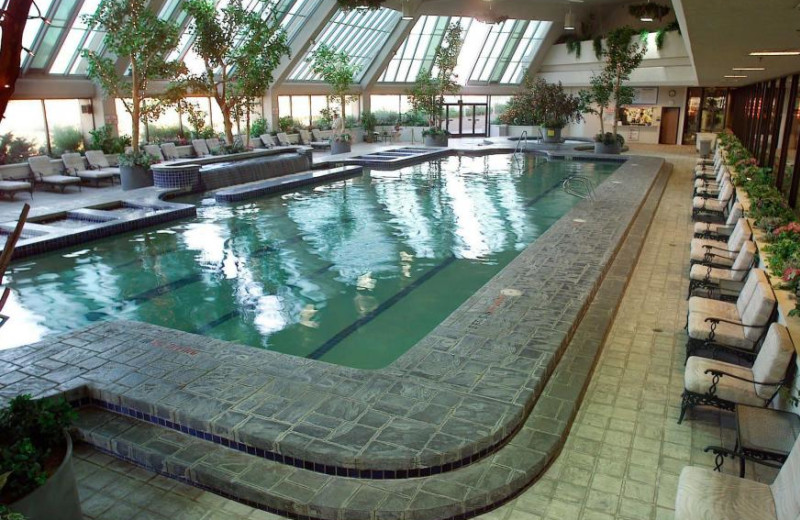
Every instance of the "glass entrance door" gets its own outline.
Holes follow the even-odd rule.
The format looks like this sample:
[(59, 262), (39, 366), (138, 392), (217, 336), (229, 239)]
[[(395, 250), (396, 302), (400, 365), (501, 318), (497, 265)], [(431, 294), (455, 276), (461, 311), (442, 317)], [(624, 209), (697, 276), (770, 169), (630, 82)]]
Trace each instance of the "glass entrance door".
[(446, 103), (444, 106), (444, 111), (447, 115), (446, 128), (453, 137), (485, 137), (487, 134), (487, 123), (488, 105), (475, 103)]

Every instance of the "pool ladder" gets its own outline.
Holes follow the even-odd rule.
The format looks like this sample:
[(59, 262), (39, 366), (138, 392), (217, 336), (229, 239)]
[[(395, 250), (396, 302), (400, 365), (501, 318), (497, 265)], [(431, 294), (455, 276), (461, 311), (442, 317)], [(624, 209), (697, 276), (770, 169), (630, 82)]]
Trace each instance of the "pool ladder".
[(564, 180), (562, 184), (563, 190), (568, 194), (584, 199), (589, 200), (593, 202), (595, 199), (594, 187), (592, 181), (587, 177), (580, 175), (571, 175)]
[[(526, 129), (520, 136), (515, 147), (513, 155), (514, 159), (519, 159), (527, 148), (528, 142), (528, 133)], [(524, 148), (522, 147), (524, 142)]]

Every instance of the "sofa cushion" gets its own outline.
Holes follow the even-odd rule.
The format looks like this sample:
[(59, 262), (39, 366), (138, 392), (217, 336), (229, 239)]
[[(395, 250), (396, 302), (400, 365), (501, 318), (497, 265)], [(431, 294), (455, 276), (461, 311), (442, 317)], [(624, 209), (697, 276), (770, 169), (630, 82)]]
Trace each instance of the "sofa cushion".
[(776, 507), (770, 487), (765, 484), (713, 471), (709, 469), (691, 466), (686, 466), (681, 472), (678, 482), (674, 520), (777, 520)]

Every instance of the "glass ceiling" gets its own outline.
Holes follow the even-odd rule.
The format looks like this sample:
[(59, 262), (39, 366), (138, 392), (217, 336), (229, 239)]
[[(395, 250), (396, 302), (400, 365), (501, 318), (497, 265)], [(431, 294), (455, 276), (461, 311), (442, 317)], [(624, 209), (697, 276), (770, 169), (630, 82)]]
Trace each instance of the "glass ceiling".
[(311, 71), (311, 64), (307, 61), (313, 51), (323, 44), (329, 46), (335, 51), (346, 51), (351, 59), (351, 63), (358, 66), (359, 70), (355, 77), (355, 82), (360, 82), (364, 75), (379, 51), (387, 41), (389, 36), (401, 19), (401, 14), (397, 11), (385, 8), (374, 10), (365, 10), (355, 9), (348, 11), (339, 10), (336, 14), (326, 25), (314, 44), (290, 74), (288, 80), (293, 81), (322, 81)]
[(490, 83), (519, 84), (524, 76), (525, 71), (540, 48), (543, 40), (553, 22), (518, 20), (509, 20), (496, 24), (488, 24), (466, 17), (421, 16), (378, 81), (385, 83), (412, 83), (420, 72), (430, 71), (435, 50), (441, 42), (447, 27), (453, 23), (460, 22), (464, 32), (464, 41), (455, 72), (461, 84), (486, 84)]
[[(22, 51), (22, 73), (34, 72), (61, 75), (85, 75), (87, 63), (80, 55), (82, 49), (90, 49), (96, 52), (102, 52), (103, 31), (88, 30), (83, 21), (83, 15), (94, 13), (101, 0), (36, 0), (42, 15), (50, 21), (50, 25), (44, 24), (40, 18), (27, 21), (22, 44), (34, 54)], [(291, 42), (308, 18), (321, 4), (322, 0), (245, 0), (244, 7), (257, 11), (265, 18), (271, 14), (278, 17)], [(202, 61), (191, 51), (192, 35), (188, 32), (189, 22), (186, 12), (181, 8), (183, 0), (151, 0), (152, 5), (159, 5), (159, 18), (175, 22), (182, 31), (178, 47), (172, 52), (171, 59), (183, 58), (191, 72), (197, 73), (203, 70)], [(216, 7), (221, 8), (228, 4), (228, 0), (217, 0)]]

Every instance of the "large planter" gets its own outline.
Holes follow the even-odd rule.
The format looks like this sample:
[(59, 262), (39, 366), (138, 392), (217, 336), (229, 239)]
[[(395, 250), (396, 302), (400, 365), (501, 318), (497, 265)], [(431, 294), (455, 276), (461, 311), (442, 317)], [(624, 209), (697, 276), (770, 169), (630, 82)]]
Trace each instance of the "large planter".
[(606, 144), (602, 142), (594, 141), (594, 152), (597, 154), (620, 154), (621, 150), (619, 143)]
[(200, 170), (201, 166), (197, 164), (189, 164), (177, 166), (157, 164), (151, 167), (153, 174), (153, 180), (154, 186), (158, 188), (175, 189), (183, 189), (187, 188), (196, 189), (200, 189)]
[(120, 166), (120, 170), (121, 186), (123, 191), (131, 190), (143, 187), (153, 186), (154, 183), (152, 171), (142, 166), (135, 165), (133, 166)]
[(350, 153), (351, 151), (351, 143), (348, 141), (341, 141), (331, 140), (331, 154), (333, 155), (337, 154)]
[(562, 143), (561, 132), (562, 128), (550, 128), (544, 127), (543, 129), (544, 143)]
[(425, 136), (424, 141), (424, 145), (428, 147), (448, 147), (448, 136), (445, 134), (437, 134), (435, 135), (429, 135)]
[(13, 511), (23, 514), (27, 520), (83, 520), (77, 486), (72, 464), (72, 442), (70, 436), (65, 432), (67, 447), (65, 456), (61, 464), (45, 483), (21, 499), (8, 506)]

